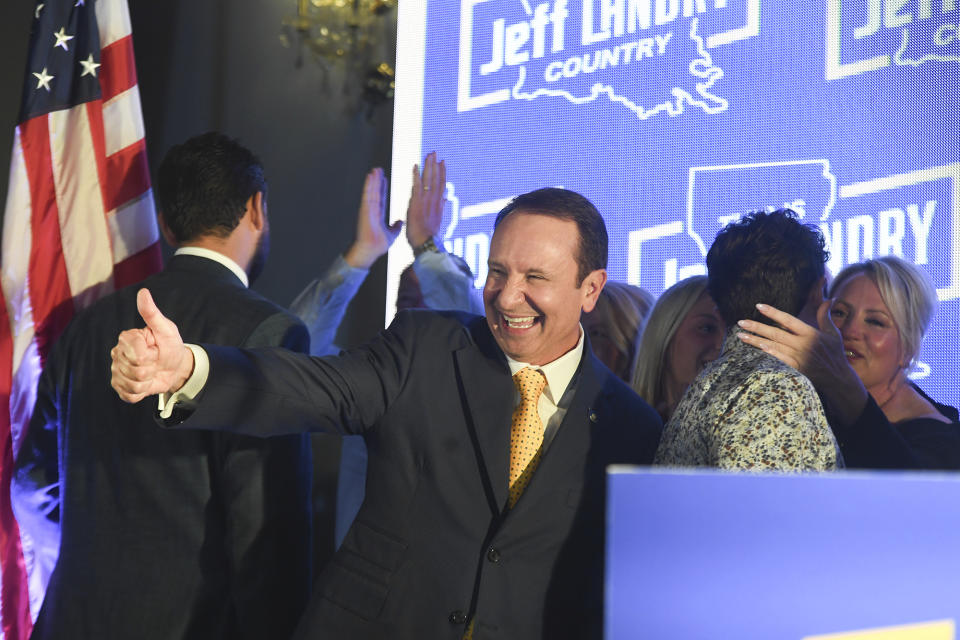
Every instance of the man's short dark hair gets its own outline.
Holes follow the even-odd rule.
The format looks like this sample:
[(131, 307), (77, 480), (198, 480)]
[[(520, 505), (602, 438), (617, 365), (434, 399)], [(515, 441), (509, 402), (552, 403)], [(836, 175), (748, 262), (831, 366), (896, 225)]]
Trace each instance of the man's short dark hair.
[(828, 257), (822, 233), (816, 226), (801, 224), (796, 213), (789, 209), (781, 209), (771, 213), (761, 212), (749, 213), (721, 229), (707, 255), (708, 290), (725, 322), (730, 326), (744, 318), (771, 323), (755, 309), (755, 304), (762, 302), (795, 315), (803, 308), (813, 285), (824, 275), (824, 265)]
[(592, 272), (599, 269), (607, 269), (608, 237), (604, 221), (597, 209), (587, 198), (570, 190), (547, 187), (517, 196), (498, 213), (494, 225), (494, 230), (509, 215), (518, 211), (529, 214), (538, 214), (573, 221), (577, 225), (579, 236), (579, 254), (576, 258), (578, 265), (577, 287)]
[(261, 191), (266, 198), (267, 185), (259, 159), (250, 151), (231, 138), (216, 132), (210, 132), (192, 138), (170, 149), (160, 164), (156, 188), (157, 202), (165, 222), (177, 241), (182, 243), (207, 235), (226, 237), (237, 227), (250, 197)]

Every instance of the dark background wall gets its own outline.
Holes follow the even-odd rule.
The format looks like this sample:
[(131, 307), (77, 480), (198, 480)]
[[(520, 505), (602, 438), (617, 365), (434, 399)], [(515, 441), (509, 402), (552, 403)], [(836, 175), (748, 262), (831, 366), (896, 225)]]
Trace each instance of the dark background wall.
[[(270, 185), (269, 204), (273, 248), (268, 266), (254, 288), (284, 306), (353, 239), (359, 195), (366, 171), (377, 165), (389, 170), (392, 132), (392, 102), (379, 106), (369, 118), (365, 107), (342, 91), (342, 73), (326, 73), (316, 62), (281, 44), (282, 21), (296, 12), (296, 0), (166, 0), (162, 2), (130, 0), (130, 9), (149, 156), (154, 171), (168, 146), (213, 128), (238, 138), (262, 158)], [(33, 1), (11, 0), (0, 4), (0, 49), (5, 64), (0, 65), (0, 202), (5, 202), (10, 151), (24, 73)], [(348, 345), (363, 341), (383, 326), (384, 271), (382, 263), (376, 266), (353, 306), (339, 341)], [(387, 19), (385, 51), (392, 58), (395, 18)]]
[[(353, 241), (360, 192), (366, 171), (377, 165), (389, 170), (392, 132), (392, 103), (383, 104), (368, 117), (365, 107), (343, 91), (343, 74), (326, 72), (308, 56), (301, 57), (297, 49), (283, 46), (280, 38), (283, 20), (295, 14), (297, 0), (129, 0), (148, 151), (153, 171), (169, 146), (204, 131), (216, 129), (238, 138), (262, 158), (270, 185), (269, 204), (272, 252), (266, 269), (254, 288), (284, 306)], [(26, 62), (26, 52), (34, 3), (30, 0), (6, 0), (0, 4), (0, 84), (0, 203), (5, 202), (10, 153)], [(351, 307), (338, 340), (343, 347), (363, 342), (384, 325), (385, 264), (382, 259), (374, 268)], [(316, 448), (319, 545), (327, 543), (334, 473), (339, 452), (339, 441), (319, 439)], [(385, 21), (383, 51), (392, 64), (395, 35), (395, 15)]]
[[(281, 304), (286, 304), (352, 242), (359, 196), (365, 174), (373, 165), (389, 168), (392, 130), (392, 105), (383, 105), (368, 119), (365, 110), (343, 93), (339, 73), (328, 73), (307, 57), (298, 68), (299, 51), (282, 46), (280, 36), (283, 19), (295, 14), (295, 0), (178, 0), (151, 2), (134, 0), (130, 7), (151, 165), (155, 167), (168, 147), (192, 135), (214, 128), (236, 137), (261, 156), (269, 179), (272, 252), (268, 266), (255, 288)], [(381, 263), (354, 304), (340, 342), (356, 343), (375, 333), (383, 324), (384, 275)]]

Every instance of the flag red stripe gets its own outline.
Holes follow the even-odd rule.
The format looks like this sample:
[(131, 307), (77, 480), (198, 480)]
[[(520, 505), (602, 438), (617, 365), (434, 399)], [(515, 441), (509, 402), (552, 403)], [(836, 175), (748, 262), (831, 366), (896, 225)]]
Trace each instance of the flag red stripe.
[(0, 475), (0, 544), (2, 551), (2, 613), (4, 637), (13, 639), (29, 637), (32, 627), (32, 621), (29, 609), (28, 579), (21, 546), (19, 528), (13, 513), (10, 498), (10, 490), (13, 466), (12, 441), (8, 403), (3, 403), (4, 414), (0, 421), (0, 427), (3, 431), (2, 444), (2, 467)]
[(21, 546), (19, 527), (13, 515), (10, 496), (13, 462), (10, 406), (9, 402), (12, 387), (13, 341), (4, 292), (0, 288), (0, 466), (0, 537), (0, 569), (2, 573), (0, 612), (4, 637), (13, 640), (30, 637), (32, 622), (29, 609), (28, 579)]
[(90, 129), (90, 136), (96, 162), (97, 172), (101, 195), (105, 211), (111, 210), (106, 205), (108, 194), (108, 188), (106, 183), (107, 171), (105, 152), (105, 138), (102, 108), (102, 100), (96, 100), (85, 105)]
[(162, 267), (162, 257), (160, 243), (157, 242), (144, 249), (115, 264), (114, 269), (114, 283), (116, 290), (139, 282), (149, 275), (158, 272)]
[(102, 101), (98, 100), (86, 104), (92, 140), (105, 212), (109, 212), (145, 193), (150, 187), (150, 175), (145, 140), (141, 139), (109, 156), (105, 156), (105, 143)]
[(101, 180), (105, 193), (105, 211), (111, 211), (131, 200), (140, 196), (150, 188), (150, 177), (145, 140), (141, 139), (107, 157), (105, 162), (106, 168), (105, 180)]
[[(13, 342), (12, 327), (5, 302), (6, 294), (0, 286), (0, 441), (10, 436), (10, 417), (9, 402), (12, 389), (13, 371)], [(0, 526), (0, 539), (5, 532)], [(7, 548), (5, 544), (0, 543), (0, 549)]]
[(137, 80), (132, 37), (128, 35), (112, 43), (101, 50), (101, 66), (98, 70), (101, 88), (102, 100), (105, 102), (131, 88), (137, 85)]
[(72, 317), (74, 312), (71, 292), (63, 255), (58, 208), (55, 193), (47, 116), (39, 116), (21, 124), (21, 138), (32, 206), (32, 240), (29, 275), (30, 295), (37, 347), (42, 362), (52, 344)]

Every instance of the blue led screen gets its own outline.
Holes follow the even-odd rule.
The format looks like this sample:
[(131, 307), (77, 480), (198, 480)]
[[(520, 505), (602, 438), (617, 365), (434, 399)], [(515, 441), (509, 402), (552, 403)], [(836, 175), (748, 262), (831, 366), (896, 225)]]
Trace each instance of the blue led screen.
[[(954, 374), (960, 367), (957, 342), (960, 301), (960, 3), (956, 0), (827, 0), (780, 4), (763, 0), (446, 0), (400, 3), (392, 205), (394, 217), (402, 217), (409, 193), (410, 167), (433, 150), (448, 162), (447, 210), (442, 238), (448, 249), (465, 258), (482, 286), (494, 213), (514, 195), (544, 186), (562, 186), (587, 195), (604, 215), (611, 236), (609, 277), (642, 286), (656, 295), (681, 278), (705, 272), (704, 256), (719, 228), (749, 210), (790, 207), (824, 231), (831, 254), (830, 271), (869, 257), (895, 254), (922, 266), (933, 278), (941, 303), (912, 375), (935, 399), (956, 405), (960, 400)], [(409, 248), (398, 243), (390, 255), (388, 317), (399, 272), (410, 260)]]

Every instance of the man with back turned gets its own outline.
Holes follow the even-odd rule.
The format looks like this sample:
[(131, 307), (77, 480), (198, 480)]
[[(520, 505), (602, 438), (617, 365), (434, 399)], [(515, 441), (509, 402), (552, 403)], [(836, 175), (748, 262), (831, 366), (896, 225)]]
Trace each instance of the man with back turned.
[(826, 252), (822, 233), (815, 227), (802, 224), (792, 210), (751, 213), (721, 229), (707, 255), (708, 290), (728, 328), (719, 358), (708, 364), (688, 388), (666, 427), (655, 459), (658, 464), (684, 466), (704, 466), (753, 471), (828, 471), (842, 466), (842, 460), (819, 398), (809, 380), (795, 369), (740, 341), (739, 318), (765, 319), (755, 307), (759, 301), (770, 301), (813, 324), (824, 294)]
[[(307, 601), (310, 584), (310, 455), (302, 434), (266, 440), (238, 434), (191, 431), (167, 432), (155, 424), (156, 400), (132, 405), (120, 401), (108, 386), (109, 352), (119, 330), (139, 323), (135, 286), (105, 297), (76, 317), (49, 355), (40, 383), (33, 418), (17, 459), (13, 496), (21, 526), (40, 536), (45, 532), (61, 538), (59, 557), (32, 638), (193, 640), (288, 637)], [(306, 352), (309, 342), (306, 328), (294, 316), (246, 288), (262, 268), (268, 244), (267, 187), (259, 160), (248, 150), (221, 134), (205, 134), (171, 148), (159, 168), (156, 193), (163, 236), (178, 250), (162, 272), (143, 281), (189, 340), (248, 346), (279, 346)]]

